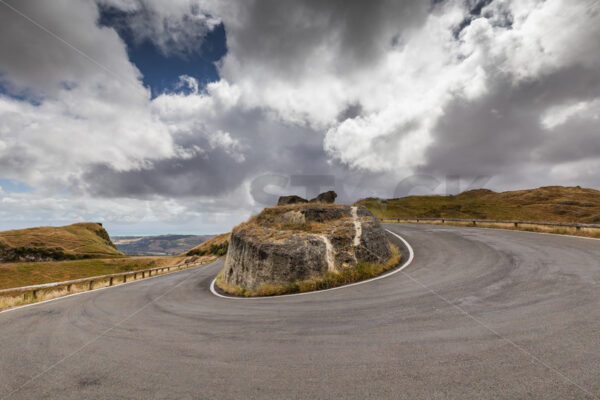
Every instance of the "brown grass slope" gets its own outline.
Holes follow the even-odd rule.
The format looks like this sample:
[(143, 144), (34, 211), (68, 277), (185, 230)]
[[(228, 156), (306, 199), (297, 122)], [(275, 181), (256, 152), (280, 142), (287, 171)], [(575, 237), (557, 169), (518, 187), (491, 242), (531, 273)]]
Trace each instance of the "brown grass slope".
[(186, 256), (204, 256), (209, 255), (222, 256), (226, 254), (231, 234), (229, 233), (225, 233), (216, 236), (204, 242), (185, 253)]
[(143, 257), (132, 256), (127, 257), (104, 259), (95, 259), (23, 263), (0, 263), (0, 289), (4, 289), (32, 285), (55, 282), (60, 282), (82, 278), (132, 271), (136, 271), (150, 268), (172, 266), (184, 261), (184, 258), (176, 256), (155, 256)]
[(453, 196), (412, 196), (395, 199), (386, 199), (369, 198), (361, 200), (357, 203), (365, 206), (378, 218), (445, 218), (511, 220), (555, 222), (568, 222), (600, 224), (600, 191), (588, 188), (574, 187), (551, 186), (534, 189), (497, 193), (486, 189), (472, 190)]
[(114, 257), (125, 256), (116, 249), (108, 234), (100, 223), (77, 223), (72, 225), (60, 227), (40, 227), (0, 232), (0, 261), (21, 261), (28, 260), (33, 261), (57, 259)]

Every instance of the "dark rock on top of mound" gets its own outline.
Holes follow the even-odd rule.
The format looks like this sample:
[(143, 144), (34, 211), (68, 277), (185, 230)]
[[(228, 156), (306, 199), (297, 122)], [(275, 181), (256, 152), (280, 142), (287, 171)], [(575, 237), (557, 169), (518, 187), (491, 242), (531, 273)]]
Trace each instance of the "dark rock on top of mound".
[(316, 198), (310, 200), (310, 201), (296, 195), (283, 196), (279, 197), (277, 206), (296, 204), (307, 203), (309, 202), (312, 203), (322, 203), (333, 204), (338, 195), (333, 191), (328, 191), (318, 195)]
[(289, 196), (283, 196), (279, 197), (277, 206), (296, 204), (302, 203), (306, 203), (309, 201), (297, 195), (291, 195)]
[(264, 209), (261, 213), (235, 228), (232, 232), (227, 258), (219, 279), (230, 285), (255, 290), (266, 284), (280, 285), (319, 277), (329, 272), (337, 272), (361, 262), (369, 262), (375, 264), (385, 263), (392, 255), (387, 237), (378, 222), (366, 208), (322, 203), (311, 203), (271, 207)]
[(337, 194), (333, 191), (328, 191), (318, 195), (317, 197), (309, 201), (312, 203), (325, 203), (332, 204), (334, 203), (337, 196)]

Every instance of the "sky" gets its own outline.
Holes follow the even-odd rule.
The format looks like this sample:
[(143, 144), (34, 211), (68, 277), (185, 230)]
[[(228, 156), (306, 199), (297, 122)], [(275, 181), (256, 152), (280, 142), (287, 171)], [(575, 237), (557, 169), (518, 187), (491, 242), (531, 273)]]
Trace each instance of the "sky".
[(338, 201), (350, 203), (365, 197), (393, 198), (413, 194), (452, 194), (479, 187), (500, 191), (555, 185), (600, 188), (600, 0), (360, 0), (244, 0), (226, 2), (218, 0), (52, 0), (0, 0), (0, 230), (88, 221), (102, 222), (111, 235), (144, 235), (174, 233), (211, 234), (225, 232), (286, 193), (310, 197), (332, 188), (339, 194)]

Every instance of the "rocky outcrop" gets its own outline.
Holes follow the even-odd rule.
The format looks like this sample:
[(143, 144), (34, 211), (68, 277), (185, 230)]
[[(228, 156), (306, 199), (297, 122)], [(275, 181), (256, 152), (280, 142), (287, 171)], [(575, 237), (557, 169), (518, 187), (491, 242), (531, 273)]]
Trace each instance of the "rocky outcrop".
[(278, 202), (278, 206), (296, 204), (302, 203), (306, 203), (309, 201), (297, 195), (291, 195), (289, 196), (283, 196), (279, 197)]
[(306, 203), (310, 202), (311, 203), (322, 203), (333, 204), (338, 195), (333, 191), (329, 191), (320, 194), (315, 198), (310, 200), (310, 201), (296, 195), (283, 196), (279, 197), (278, 202), (278, 206), (286, 205)]
[(333, 191), (329, 191), (320, 194), (315, 198), (309, 201), (312, 203), (327, 203), (332, 204), (334, 203), (336, 198), (337, 198), (337, 194)]
[(264, 284), (283, 284), (315, 278), (332, 271), (338, 271), (352, 266), (359, 262), (369, 262), (374, 264), (385, 263), (392, 255), (386, 235), (377, 221), (366, 208), (318, 203), (269, 207), (249, 221), (233, 229), (225, 264), (219, 278), (228, 285), (255, 290)]

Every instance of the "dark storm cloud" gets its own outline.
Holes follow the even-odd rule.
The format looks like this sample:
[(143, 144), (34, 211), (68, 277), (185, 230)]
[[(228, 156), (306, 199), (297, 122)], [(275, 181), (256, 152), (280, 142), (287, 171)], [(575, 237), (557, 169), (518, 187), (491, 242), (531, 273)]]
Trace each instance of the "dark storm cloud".
[(228, 43), (236, 58), (250, 64), (268, 62), (271, 67), (269, 71), (285, 75), (288, 80), (299, 74), (303, 74), (310, 70), (310, 65), (306, 65), (307, 58), (316, 53), (322, 52), (324, 57), (336, 57), (336, 68), (343, 72), (363, 68), (377, 62), (380, 58), (404, 32), (419, 26), (427, 16), (429, 5), (426, 1), (417, 0), (401, 1), (388, 0), (362, 1), (329, 0), (325, 1), (313, 0), (302, 0), (291, 3), (274, 0), (265, 1), (247, 1), (242, 3), (242, 8), (237, 15), (239, 19), (232, 20), (227, 26), (231, 39)]
[[(248, 113), (236, 113), (225, 117), (218, 125), (240, 141), (240, 148), (244, 156), (243, 161), (238, 160), (223, 149), (217, 148), (197, 154), (190, 159), (175, 158), (154, 162), (150, 168), (127, 171), (117, 171), (106, 165), (95, 165), (88, 169), (83, 178), (89, 191), (96, 195), (110, 197), (124, 197), (143, 198), (158, 195), (174, 197), (199, 196), (221, 196), (233, 191), (246, 180), (265, 173), (275, 173), (287, 175), (318, 173), (333, 173), (333, 169), (327, 162), (327, 157), (322, 147), (322, 138), (313, 131), (303, 128), (287, 126), (268, 121), (264, 115), (255, 111)], [(180, 138), (178, 144), (186, 148), (209, 148), (208, 141), (201, 135), (191, 135)]]
[(515, 86), (509, 76), (498, 74), (490, 81), (494, 83), (489, 89), (489, 93), (473, 101), (458, 98), (449, 104), (434, 130), (434, 143), (428, 150), (425, 165), (421, 168), (421, 172), (452, 174), (467, 176), (485, 175), (494, 176), (502, 174), (517, 175), (520, 168), (533, 162), (552, 164), (575, 161), (587, 156), (597, 156), (600, 130), (594, 120), (577, 120), (550, 130), (545, 129), (540, 118), (548, 108), (571, 102), (591, 100), (600, 96), (600, 77), (596, 71), (577, 66), (564, 69)]

